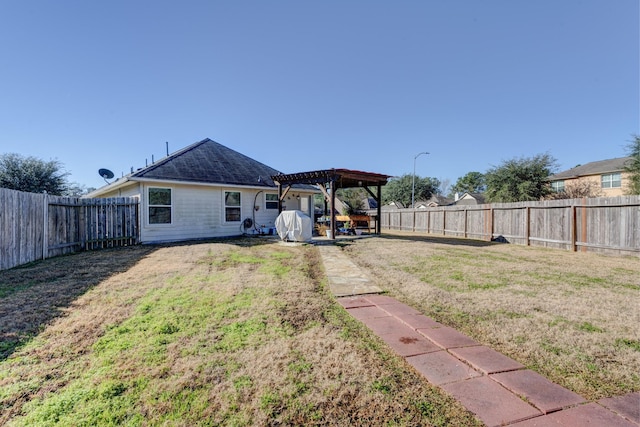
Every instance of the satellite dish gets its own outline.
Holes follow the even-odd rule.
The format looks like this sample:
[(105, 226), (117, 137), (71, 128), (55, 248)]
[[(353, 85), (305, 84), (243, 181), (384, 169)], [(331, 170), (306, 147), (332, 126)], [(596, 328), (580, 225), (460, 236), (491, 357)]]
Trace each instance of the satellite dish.
[(105, 168), (102, 168), (98, 170), (100, 176), (109, 184), (110, 183), (106, 180), (109, 179), (110, 179), (114, 177), (114, 173), (110, 170)]

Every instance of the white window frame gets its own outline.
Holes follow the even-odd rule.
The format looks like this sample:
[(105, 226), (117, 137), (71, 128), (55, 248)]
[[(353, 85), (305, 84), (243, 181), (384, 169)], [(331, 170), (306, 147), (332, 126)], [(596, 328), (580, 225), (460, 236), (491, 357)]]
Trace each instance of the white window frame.
[[(278, 195), (277, 193), (265, 193), (265, 210), (277, 210), (279, 202)], [(276, 198), (273, 200), (269, 200), (269, 196), (273, 196)], [(275, 203), (275, 206), (269, 207), (269, 204), (272, 204)]]
[(559, 181), (555, 181), (551, 182), (551, 187), (553, 191), (558, 192), (556, 193), (563, 192), (565, 189), (565, 181), (563, 180), (557, 180)]
[[(150, 226), (167, 226), (172, 225), (173, 221), (173, 189), (169, 187), (147, 187), (147, 224)], [(151, 204), (151, 190), (169, 190), (170, 204), (166, 205), (160, 204)], [(161, 209), (169, 208), (169, 222), (151, 222), (151, 209), (153, 208), (163, 208)]]
[(601, 174), (601, 188), (606, 189), (617, 188), (621, 188), (622, 184), (621, 178), (621, 173), (611, 173), (607, 174)]
[[(241, 191), (229, 190), (223, 190), (223, 219), (225, 223), (236, 224), (242, 222), (242, 195)], [(238, 205), (227, 205), (227, 195), (231, 193), (237, 193), (239, 197), (238, 201)], [(227, 209), (239, 209), (238, 220), (228, 220)]]

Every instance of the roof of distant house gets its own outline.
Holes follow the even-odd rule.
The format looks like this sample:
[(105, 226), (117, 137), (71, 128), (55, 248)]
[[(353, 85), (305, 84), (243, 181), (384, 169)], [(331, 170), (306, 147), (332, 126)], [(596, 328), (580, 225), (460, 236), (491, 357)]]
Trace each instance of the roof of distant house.
[(595, 175), (599, 174), (619, 172), (623, 171), (625, 167), (625, 163), (631, 160), (631, 157), (624, 157), (620, 158), (617, 158), (592, 162), (569, 169), (550, 176), (549, 179), (553, 181), (555, 180), (577, 178), (583, 176)]

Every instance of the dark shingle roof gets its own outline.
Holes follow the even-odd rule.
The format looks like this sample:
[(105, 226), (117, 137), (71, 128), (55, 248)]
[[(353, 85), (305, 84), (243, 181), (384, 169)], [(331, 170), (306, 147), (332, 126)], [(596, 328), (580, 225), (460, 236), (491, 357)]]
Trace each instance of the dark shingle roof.
[(191, 145), (155, 163), (132, 174), (131, 178), (142, 178), (191, 182), (274, 187), (274, 183), (270, 177), (281, 173), (280, 172), (255, 160), (207, 138)]
[(592, 162), (583, 165), (577, 166), (573, 168), (553, 175), (549, 177), (549, 180), (554, 181), (554, 180), (575, 178), (583, 176), (594, 175), (606, 173), (620, 172), (624, 170), (626, 161), (627, 162), (633, 159), (630, 157), (624, 157), (620, 158), (617, 158)]

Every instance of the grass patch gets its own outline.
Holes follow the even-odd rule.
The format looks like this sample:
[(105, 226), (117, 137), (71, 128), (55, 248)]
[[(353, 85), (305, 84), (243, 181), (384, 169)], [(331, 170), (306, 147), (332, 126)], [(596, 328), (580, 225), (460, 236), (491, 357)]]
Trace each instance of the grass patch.
[(637, 352), (640, 352), (640, 340), (617, 338), (615, 342), (616, 346), (625, 347), (629, 348)]
[(368, 271), (382, 289), (443, 324), (454, 327), (476, 339), (532, 368), (551, 380), (593, 400), (640, 390), (640, 379), (634, 367), (640, 366), (640, 355), (637, 349), (640, 338), (640, 331), (630, 326), (630, 319), (637, 318), (637, 306), (632, 302), (640, 300), (640, 265), (635, 258), (606, 256), (590, 253), (576, 253), (560, 250), (512, 245), (484, 245), (472, 240), (419, 236), (415, 233), (386, 232), (382, 236), (358, 241), (344, 249), (352, 260)]
[(593, 332), (600, 333), (604, 332), (604, 329), (598, 327), (589, 322), (583, 322), (577, 325), (577, 329), (584, 332)]
[[(365, 328), (346, 313), (326, 291), (318, 252), (313, 246), (283, 246), (258, 239), (157, 247), (119, 274), (107, 275), (69, 303), (65, 316), (54, 319), (0, 363), (0, 424), (10, 421), (14, 425), (286, 425), (336, 424), (341, 425), (444, 425), (477, 426), (481, 425), (450, 398), (428, 385)], [(71, 256), (59, 269), (80, 268)]]

